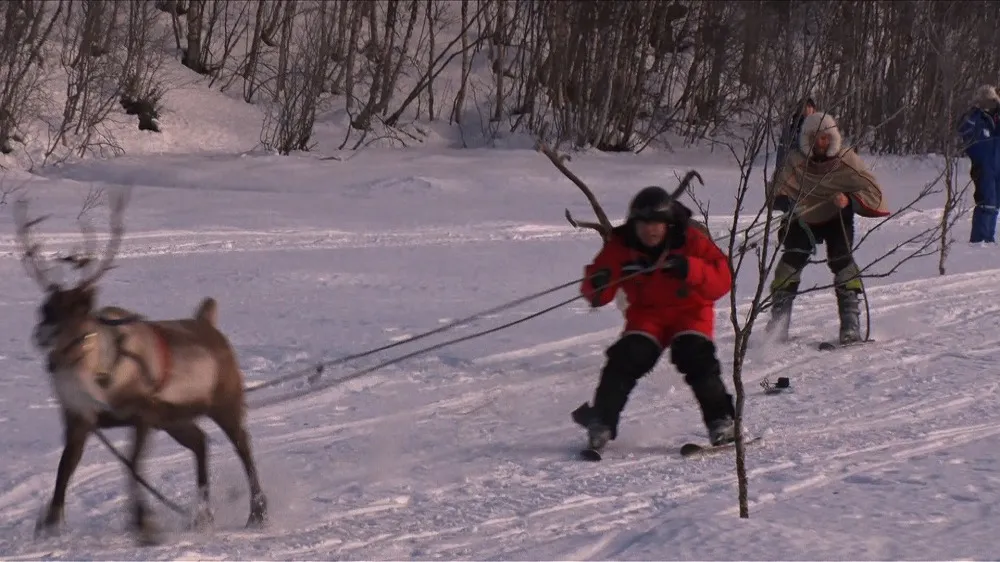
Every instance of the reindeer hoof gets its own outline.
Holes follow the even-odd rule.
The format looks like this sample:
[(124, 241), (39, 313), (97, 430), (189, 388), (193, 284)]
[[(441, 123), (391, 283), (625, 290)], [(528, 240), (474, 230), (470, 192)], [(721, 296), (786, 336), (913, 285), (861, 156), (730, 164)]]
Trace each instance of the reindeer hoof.
[(42, 539), (52, 537), (59, 534), (62, 521), (62, 510), (50, 509), (39, 517), (36, 522), (34, 532), (35, 539)]
[(163, 541), (162, 535), (158, 528), (151, 524), (148, 523), (143, 526), (134, 530), (136, 541), (139, 545), (144, 547), (161, 545)]
[(161, 533), (149, 514), (149, 510), (145, 506), (140, 504), (135, 509), (133, 513), (133, 522), (132, 526), (137, 542), (140, 546), (153, 546), (161, 543)]
[(262, 529), (266, 526), (267, 522), (267, 517), (266, 512), (252, 512), (248, 518), (246, 525), (246, 529)]
[(195, 513), (190, 525), (190, 529), (196, 531), (205, 531), (211, 528), (214, 523), (214, 515), (208, 504), (201, 504), (196, 508)]
[(267, 520), (267, 503), (266, 498), (262, 495), (257, 495), (251, 501), (251, 510), (247, 522), (246, 527), (249, 528), (259, 529), (265, 527)]
[(36, 540), (49, 538), (57, 536), (60, 534), (60, 525), (57, 523), (51, 523), (47, 522), (43, 519), (39, 519), (36, 523), (34, 531), (34, 537)]

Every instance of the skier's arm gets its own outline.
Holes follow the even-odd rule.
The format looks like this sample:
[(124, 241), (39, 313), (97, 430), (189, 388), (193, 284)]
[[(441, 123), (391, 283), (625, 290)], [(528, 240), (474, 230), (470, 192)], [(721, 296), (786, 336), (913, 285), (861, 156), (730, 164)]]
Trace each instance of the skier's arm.
[(978, 165), (982, 165), (990, 160), (992, 154), (992, 150), (990, 146), (990, 134), (984, 121), (976, 112), (970, 112), (959, 127), (958, 132), (964, 145), (967, 154), (973, 162)]
[(693, 229), (688, 229), (689, 249), (687, 256), (687, 274), (686, 279), (688, 287), (707, 300), (715, 301), (726, 295), (731, 287), (732, 275), (727, 258), (714, 242), (703, 234)]
[(619, 260), (615, 260), (615, 242), (611, 241), (605, 244), (590, 264), (584, 267), (585, 277), (580, 286), (581, 293), (590, 303), (594, 307), (600, 307), (608, 304), (613, 300), (616, 288), (615, 284), (620, 277), (620, 269), (617, 265)]

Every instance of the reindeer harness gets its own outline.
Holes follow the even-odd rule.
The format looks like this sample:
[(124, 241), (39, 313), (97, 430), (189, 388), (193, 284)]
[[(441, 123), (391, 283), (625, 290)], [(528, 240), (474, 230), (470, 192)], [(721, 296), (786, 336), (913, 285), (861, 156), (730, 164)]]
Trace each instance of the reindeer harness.
[[(120, 326), (138, 323), (144, 321), (140, 315), (133, 315), (123, 318), (109, 318), (98, 316), (97, 321), (103, 326), (110, 328), (114, 335), (114, 346), (109, 350), (113, 353), (107, 361), (102, 363), (96, 374), (98, 384), (104, 389), (111, 385), (113, 374), (123, 358), (129, 358), (138, 363), (140, 373), (153, 388), (155, 392), (160, 392), (170, 380), (172, 371), (172, 356), (165, 336), (159, 328), (152, 324), (147, 324), (156, 338), (162, 372), (159, 380), (154, 376), (150, 365), (140, 357), (126, 351), (125, 344), (127, 336), (116, 328)], [(87, 333), (84, 337), (84, 346), (92, 345), (99, 333), (95, 331)]]

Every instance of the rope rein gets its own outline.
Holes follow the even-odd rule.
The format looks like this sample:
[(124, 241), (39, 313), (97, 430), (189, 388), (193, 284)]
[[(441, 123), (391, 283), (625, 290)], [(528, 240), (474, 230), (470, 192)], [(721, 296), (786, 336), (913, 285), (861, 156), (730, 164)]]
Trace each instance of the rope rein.
[[(655, 264), (651, 266), (621, 277), (600, 289), (571, 297), (521, 318), (455, 338), (413, 351), (397, 357), (383, 361), (373, 366), (360, 369), (322, 384), (315, 384), (323, 374), (321, 367), (309, 374), (306, 380), (311, 386), (301, 390), (284, 394), (256, 403), (254, 407), (263, 407), (283, 402), (348, 382), (388, 366), (452, 345), (468, 341), (512, 327), (556, 310), (582, 298), (589, 298), (601, 291), (612, 289), (631, 279), (657, 270), (663, 267)], [(510, 308), (518, 304), (593, 278), (589, 276), (500, 306), (490, 310)], [(354, 357), (363, 357), (379, 351), (418, 339), (431, 334), (428, 332), (385, 347), (328, 363), (342, 363)], [(304, 376), (304, 370), (294, 373), (298, 377)], [(284, 376), (283, 382), (296, 377)], [(469, 318), (481, 316), (489, 313), (485, 312)], [(434, 333), (442, 331), (438, 328)]]
[(279, 385), (292, 380), (308, 377), (311, 382), (321, 376), (325, 368), (334, 366), (365, 357), (438, 334), (467, 324), (482, 317), (494, 314), (517, 306), (580, 283), (589, 278), (583, 277), (508, 302), (483, 311), (478, 312), (434, 329), (377, 348), (331, 360), (318, 363), (310, 367), (271, 379), (248, 389), (247, 395), (258, 390)]
[[(565, 283), (525, 296), (467, 316), (431, 330), (414, 335), (402, 340), (357, 353), (326, 361), (322, 361), (284, 375), (272, 378), (248, 388), (246, 393), (251, 394), (264, 389), (270, 388), (301, 379), (312, 385), (311, 391), (317, 390), (358, 378), (381, 368), (451, 345), (491, 334), (553, 311), (587, 295), (578, 295), (517, 320), (452, 339), (381, 362), (375, 366), (358, 370), (321, 386), (314, 385), (325, 373), (326, 369), (366, 357), (439, 334), (468, 324), (483, 317), (507, 310), (581, 283), (592, 277), (581, 277)], [(745, 230), (748, 238), (739, 251), (744, 252), (756, 246), (765, 233), (763, 229), (751, 234), (751, 232), (767, 225), (759, 225)], [(657, 269), (655, 265), (622, 277), (607, 286), (606, 290), (615, 287), (633, 278)], [(271, 404), (303, 394), (297, 391), (293, 396), (276, 399), (266, 400), (265, 404)], [(727, 234), (712, 239), (717, 244), (731, 235)], [(658, 261), (662, 261), (665, 255), (661, 255)]]

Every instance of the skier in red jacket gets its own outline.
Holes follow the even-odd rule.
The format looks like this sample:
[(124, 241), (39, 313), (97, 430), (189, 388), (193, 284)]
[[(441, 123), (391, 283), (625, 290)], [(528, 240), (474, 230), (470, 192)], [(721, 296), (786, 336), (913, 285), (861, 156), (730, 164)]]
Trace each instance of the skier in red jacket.
[[(724, 384), (714, 342), (714, 302), (729, 293), (732, 275), (725, 254), (704, 232), (689, 224), (691, 211), (675, 200), (663, 188), (652, 186), (641, 189), (630, 203), (628, 221), (614, 230), (613, 234), (585, 271), (586, 277), (580, 290), (595, 308), (611, 303), (618, 288), (624, 291), (629, 303), (625, 313), (626, 322), (620, 338), (607, 349), (605, 363), (592, 405), (585, 403), (573, 412), (573, 419), (588, 430), (589, 447), (599, 450), (616, 437), (620, 416), (637, 381), (653, 369), (665, 349), (670, 348), (671, 361), (684, 377), (698, 402), (712, 445), (718, 445), (735, 440), (733, 401)], [(617, 280), (642, 271), (619, 284)]]

